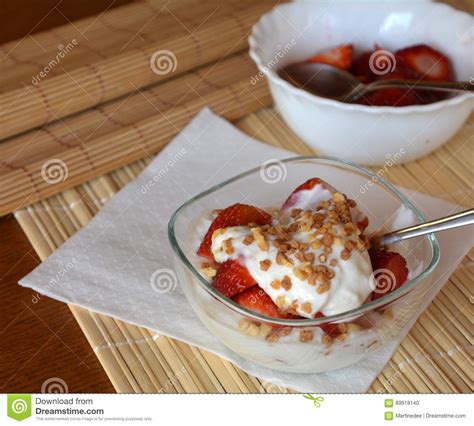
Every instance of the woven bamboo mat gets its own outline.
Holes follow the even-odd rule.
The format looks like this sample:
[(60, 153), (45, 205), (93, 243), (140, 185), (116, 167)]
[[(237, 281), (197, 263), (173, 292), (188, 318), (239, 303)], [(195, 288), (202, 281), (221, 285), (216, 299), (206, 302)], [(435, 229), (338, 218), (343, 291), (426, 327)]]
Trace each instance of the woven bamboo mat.
[[(128, 5), (5, 45), (0, 46), (0, 58), (4, 67), (0, 80), (0, 117), (0, 138), (9, 137), (0, 143), (0, 214), (15, 210), (17, 219), (41, 259), (45, 259), (67, 239), (86, 224), (113, 194), (137, 176), (150, 160), (205, 104), (247, 133), (265, 142), (303, 154), (312, 153), (285, 125), (270, 107), (271, 99), (264, 79), (251, 86), (249, 78), (257, 72), (246, 53), (246, 36), (251, 26), (273, 3), (247, 0), (230, 0), (224, 4), (216, 0), (182, 0), (172, 3), (162, 0), (149, 0)], [(126, 323), (70, 305), (72, 312), (118, 392), (289, 392), (272, 383), (263, 383), (213, 354)], [(408, 335), (382, 373), (371, 386), (370, 392), (472, 392), (472, 317), (469, 312), (472, 301), (472, 273), (474, 253), (470, 253)], [(384, 177), (397, 184), (468, 206), (473, 204), (473, 163), (474, 120), (473, 116), (463, 129), (447, 144), (422, 160), (388, 169)], [(149, 57), (157, 48), (175, 52), (178, 62), (177, 71), (164, 75), (150, 73)], [(67, 45), (75, 37), (78, 44), (33, 89), (30, 81), (58, 51), (58, 44)], [(67, 167), (68, 177), (51, 186), (44, 178), (42, 167), (48, 159), (61, 159)]]
[[(230, 363), (210, 353), (132, 325), (76, 307), (69, 306), (112, 382), (118, 392), (274, 392), (289, 391), (270, 383), (263, 383), (241, 371)], [(472, 370), (472, 316), (469, 312), (472, 301), (473, 251), (462, 263), (404, 340), (384, 370), (371, 386), (370, 392), (471, 392), (473, 379)], [(17, 211), (16, 217), (41, 259), (44, 259), (80, 228), (84, 226), (114, 193), (137, 176), (151, 159), (146, 158)], [(407, 165), (395, 166), (387, 170), (386, 178), (401, 186), (431, 194), (465, 205), (473, 205), (472, 147), (474, 116), (450, 142), (427, 157)], [(272, 109), (264, 108), (235, 122), (238, 127), (249, 134), (268, 143), (304, 154), (312, 153), (286, 126)]]

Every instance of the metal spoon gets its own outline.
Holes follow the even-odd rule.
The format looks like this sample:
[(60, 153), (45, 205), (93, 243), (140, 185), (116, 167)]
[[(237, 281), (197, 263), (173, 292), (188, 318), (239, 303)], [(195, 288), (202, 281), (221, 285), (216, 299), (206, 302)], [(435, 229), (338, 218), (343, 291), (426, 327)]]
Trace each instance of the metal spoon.
[(371, 239), (372, 245), (379, 246), (389, 245), (404, 240), (434, 232), (436, 232), (474, 224), (474, 209), (470, 209), (465, 211), (444, 217), (405, 228), (385, 234), (381, 236), (376, 236)]
[(457, 93), (467, 91), (474, 91), (474, 82), (467, 81), (463, 82), (434, 81), (414, 80), (380, 80), (367, 84), (362, 83), (354, 76), (350, 73), (327, 64), (311, 63), (302, 62), (289, 65), (278, 71), (280, 76), (294, 85), (316, 95), (344, 102), (353, 102), (369, 92), (376, 90), (388, 88), (401, 88), (442, 91)]

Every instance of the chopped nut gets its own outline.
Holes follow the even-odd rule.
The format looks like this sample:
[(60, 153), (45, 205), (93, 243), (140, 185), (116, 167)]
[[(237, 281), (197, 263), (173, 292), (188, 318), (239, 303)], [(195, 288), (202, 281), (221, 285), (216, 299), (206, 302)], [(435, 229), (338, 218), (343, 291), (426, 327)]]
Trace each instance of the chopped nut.
[(322, 337), (322, 343), (327, 346), (330, 346), (332, 344), (333, 340), (331, 336), (326, 334)]
[(218, 237), (218, 236), (223, 234), (225, 233), (225, 229), (223, 228), (219, 228), (215, 230), (212, 235), (211, 239), (213, 240)]
[(277, 290), (281, 289), (282, 285), (280, 280), (273, 280), (270, 285), (273, 289)]
[(303, 211), (300, 209), (292, 209), (291, 213), (291, 217), (294, 218), (295, 218)]
[(321, 263), (325, 263), (327, 259), (326, 255), (322, 253), (322, 255), (321, 253), (318, 257), (318, 259)]
[(280, 309), (284, 307), (286, 304), (286, 299), (284, 295), (279, 295), (276, 299), (275, 303)]
[(303, 281), (306, 280), (308, 273), (303, 270), (299, 267), (295, 267), (294, 269), (293, 267), (293, 272), (297, 278), (298, 278)]
[(308, 262), (312, 264), (314, 262), (315, 258), (315, 257), (314, 253), (307, 253), (304, 255), (304, 259)]
[(327, 254), (331, 254), (332, 252), (332, 248), (328, 246), (324, 247), (324, 252)]
[(340, 256), (342, 260), (348, 260), (350, 257), (350, 253), (347, 249), (343, 249), (341, 252)]
[(340, 333), (345, 333), (347, 330), (347, 324), (343, 323), (339, 323), (338, 326), (337, 326)]
[(305, 329), (307, 330), (301, 330), (299, 336), (299, 340), (303, 343), (305, 343), (313, 340), (314, 336), (314, 334), (312, 330)]
[(249, 245), (253, 243), (254, 241), (254, 237), (252, 235), (248, 235), (244, 237), (243, 242), (244, 245)]
[(337, 260), (335, 259), (331, 259), (330, 261), (330, 265), (334, 267), (337, 265)]
[(283, 327), (279, 329), (279, 334), (282, 336), (287, 336), (291, 333), (292, 329), (291, 327)]
[(321, 246), (321, 240), (319, 239), (314, 240), (311, 244), (311, 248), (315, 249), (316, 250), (320, 248)]
[(254, 336), (253, 337), (258, 335), (260, 331), (260, 327), (256, 324), (255, 323), (251, 323), (249, 327), (246, 329), (245, 333), (250, 336)]
[(206, 267), (202, 267), (200, 270), (202, 274), (208, 278), (211, 278), (215, 276), (217, 272), (217, 270), (211, 266), (210, 265)]
[(345, 196), (342, 194), (338, 192), (335, 192), (333, 195), (333, 199), (336, 203), (345, 202)]
[(346, 333), (342, 333), (336, 336), (336, 340), (341, 341), (339, 342), (344, 342), (347, 338), (348, 335)]
[(346, 248), (349, 252), (352, 251), (355, 246), (354, 242), (350, 240), (347, 240), (344, 244), (345, 250)]
[(260, 269), (263, 271), (267, 271), (270, 267), (272, 262), (268, 259), (264, 260), (259, 262), (260, 266)]
[(309, 314), (312, 312), (312, 307), (311, 303), (307, 302), (306, 302), (301, 305), (301, 310)]
[(282, 252), (280, 250), (277, 254), (276, 259), (277, 264), (289, 267), (292, 267), (293, 265), (292, 261)]
[(310, 285), (315, 285), (316, 283), (317, 278), (317, 274), (313, 272), (314, 273), (309, 274), (307, 280)]
[(243, 318), (239, 321), (238, 325), (238, 329), (241, 331), (245, 331), (250, 325), (251, 324), (250, 321), (244, 318)]
[(328, 233), (325, 233), (321, 240), (324, 245), (330, 247), (334, 242), (334, 238), (332, 234)]
[(234, 253), (234, 249), (232, 245), (232, 239), (230, 238), (225, 240), (224, 240), (222, 244), (223, 249), (226, 254), (230, 255)]
[(268, 251), (269, 247), (261, 228), (256, 227), (251, 229), (254, 238), (260, 250), (264, 251)]
[(318, 294), (322, 294), (328, 291), (330, 287), (330, 286), (329, 282), (322, 282), (317, 288), (316, 290)]
[(266, 338), (267, 341), (273, 343), (278, 341), (279, 339), (279, 335), (275, 333), (270, 333)]
[(263, 336), (268, 336), (271, 332), (273, 328), (269, 324), (263, 323), (260, 326), (260, 335)]
[(285, 275), (281, 282), (281, 284), (284, 289), (284, 290), (288, 291), (290, 290), (292, 286), (291, 279), (286, 275)]

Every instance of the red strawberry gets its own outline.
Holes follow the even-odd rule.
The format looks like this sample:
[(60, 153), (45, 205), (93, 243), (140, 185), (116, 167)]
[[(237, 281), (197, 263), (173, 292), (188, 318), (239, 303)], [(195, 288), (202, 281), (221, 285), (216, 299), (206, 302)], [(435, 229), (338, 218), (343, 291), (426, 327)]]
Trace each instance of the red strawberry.
[(242, 306), (249, 309), (271, 317), (278, 318), (289, 318), (289, 314), (282, 314), (278, 309), (276, 305), (263, 289), (256, 285), (235, 296), (233, 300)]
[[(317, 326), (319, 327), (327, 334), (331, 336), (331, 337), (335, 337), (341, 333), (339, 329), (338, 324), (328, 323)], [(319, 312), (315, 314), (315, 318), (321, 318), (326, 316), (320, 312)]]
[(310, 178), (302, 184), (295, 188), (283, 205), (282, 209), (292, 208), (291, 207), (298, 203), (299, 197), (299, 191), (309, 190), (313, 189), (316, 185), (320, 184), (329, 188), (328, 184), (322, 180), (318, 178)]
[[(422, 99), (414, 90), (398, 88), (390, 88), (388, 89), (383, 89), (372, 92), (360, 99), (359, 103), (366, 105), (381, 106), (404, 106), (415, 105), (424, 103)], [(416, 73), (412, 70), (401, 65), (398, 65), (395, 70), (386, 74), (377, 76), (377, 80), (409, 79), (417, 78)]]
[(237, 260), (228, 260), (220, 266), (213, 280), (213, 286), (225, 296), (230, 298), (252, 286), (256, 285), (256, 281), (251, 276), (246, 267), (242, 266)]
[(361, 232), (362, 232), (368, 227), (369, 223), (368, 217), (366, 216), (364, 216), (361, 220), (357, 221), (356, 224)]
[(307, 62), (314, 62), (328, 64), (337, 67), (341, 69), (348, 70), (351, 68), (353, 47), (352, 44), (344, 44), (331, 49), (327, 50), (308, 59)]
[(365, 51), (354, 60), (351, 70), (351, 73), (362, 82), (366, 84), (375, 81), (376, 75), (371, 71), (369, 63), (371, 55), (375, 52), (373, 51)]
[(395, 53), (396, 60), (415, 71), (423, 80), (446, 81), (453, 80), (453, 74), (451, 62), (447, 57), (440, 52), (424, 44), (420, 44), (399, 50)]
[(379, 250), (371, 250), (369, 253), (376, 282), (377, 282), (377, 287), (372, 294), (372, 300), (375, 300), (397, 289), (407, 280), (408, 272), (406, 260), (398, 253)]
[(214, 231), (218, 229), (232, 226), (247, 225), (250, 223), (255, 223), (258, 225), (262, 225), (271, 223), (271, 215), (260, 209), (250, 205), (242, 204), (237, 203), (221, 211), (211, 224), (197, 252), (198, 255), (209, 259), (214, 259), (211, 251), (212, 235)]

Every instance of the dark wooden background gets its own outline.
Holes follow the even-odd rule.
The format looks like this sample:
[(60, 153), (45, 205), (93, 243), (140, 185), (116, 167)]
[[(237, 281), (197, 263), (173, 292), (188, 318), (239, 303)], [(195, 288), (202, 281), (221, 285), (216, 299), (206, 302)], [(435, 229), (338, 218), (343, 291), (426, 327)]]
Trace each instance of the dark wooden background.
[[(17, 285), (17, 281), (33, 269), (40, 262), (26, 237), (12, 215), (0, 217), (0, 393), (22, 392), (29, 393), (40, 392), (44, 380), (56, 377), (62, 379), (67, 385), (69, 392), (114, 392), (114, 389), (87, 341), (66, 305), (45, 297), (35, 304), (31, 303), (33, 292)], [(126, 0), (0, 0), (0, 44), (101, 12), (111, 7), (115, 7), (131, 2)]]

